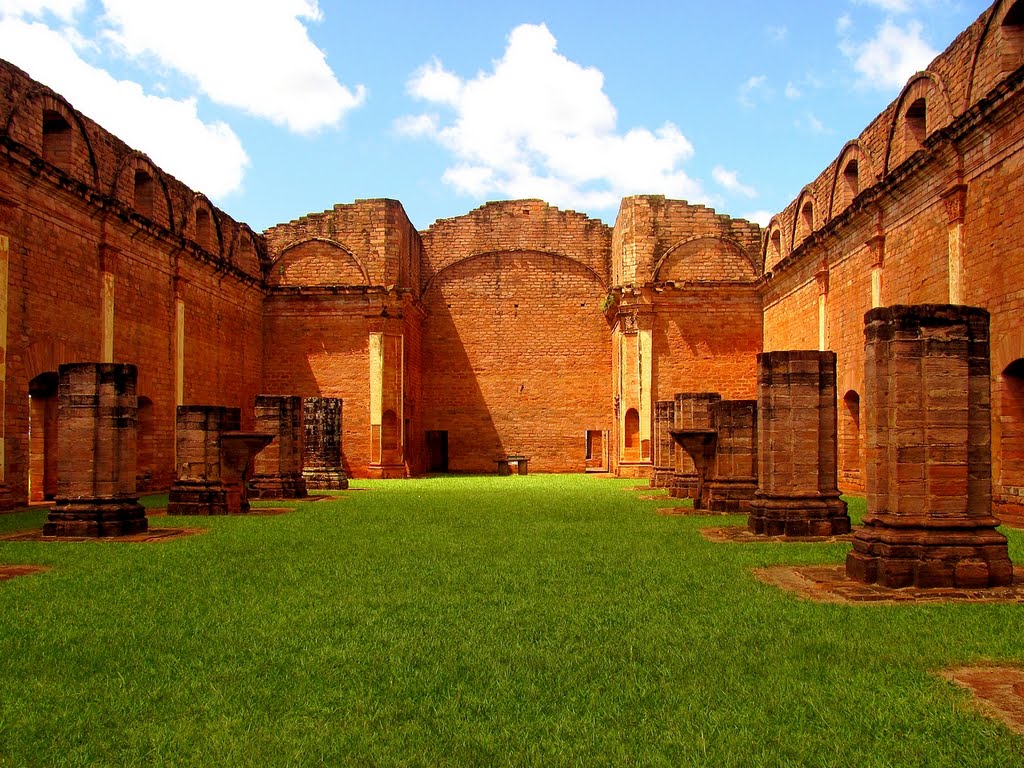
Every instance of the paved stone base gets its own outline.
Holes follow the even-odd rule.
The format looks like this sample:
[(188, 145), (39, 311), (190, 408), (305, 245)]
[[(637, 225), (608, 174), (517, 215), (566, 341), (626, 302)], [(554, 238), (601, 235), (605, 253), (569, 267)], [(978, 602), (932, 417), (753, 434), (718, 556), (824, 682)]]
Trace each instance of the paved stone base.
[(48, 567), (35, 565), (0, 565), (0, 581), (8, 580), (14, 578), (44, 572), (50, 570)]
[[(207, 529), (197, 528), (149, 528), (142, 532), (127, 535), (102, 537), (102, 541), (108, 542), (133, 543), (152, 543), (168, 541), (188, 536), (205, 533)], [(23, 541), (42, 542), (79, 542), (96, 541), (98, 537), (90, 536), (55, 536), (45, 535), (41, 529), (34, 529), (0, 536), (0, 541), (11, 542)]]
[(691, 506), (676, 506), (672, 507), (664, 507), (656, 509), (656, 513), (663, 516), (725, 516), (731, 513), (719, 512), (714, 512), (702, 509), (696, 509)]
[(298, 499), (305, 498), (308, 494), (305, 482), (301, 475), (294, 476), (290, 475), (258, 475), (253, 477), (250, 483), (250, 500), (259, 499)]
[(58, 500), (51, 509), (43, 528), (43, 536), (69, 537), (101, 538), (125, 536), (146, 532), (148, 525), (145, 510), (135, 498), (118, 500), (102, 499), (90, 499)]
[(850, 542), (853, 538), (852, 534), (824, 536), (768, 536), (751, 533), (746, 526), (729, 526), (725, 527), (700, 529), (701, 535), (707, 540), (714, 543), (784, 543), (788, 542), (799, 543), (823, 543)]
[(310, 469), (308, 468), (303, 471), (303, 479), (308, 490), (346, 490), (349, 486), (349, 480), (346, 474), (342, 470), (319, 469)]
[(840, 565), (819, 566), (777, 566), (753, 569), (754, 575), (763, 582), (797, 594), (801, 597), (817, 602), (838, 603), (896, 603), (921, 602), (1024, 603), (1024, 580), (1018, 579), (1010, 586), (979, 589), (937, 588), (921, 588), (911, 587), (896, 589), (858, 582), (847, 577), (844, 566)]
[(1024, 735), (1024, 669), (1005, 666), (985, 666), (981, 667), (965, 667), (946, 670), (940, 673), (942, 677), (966, 688), (972, 693), (983, 712), (988, 716), (1000, 719), (1014, 732)]

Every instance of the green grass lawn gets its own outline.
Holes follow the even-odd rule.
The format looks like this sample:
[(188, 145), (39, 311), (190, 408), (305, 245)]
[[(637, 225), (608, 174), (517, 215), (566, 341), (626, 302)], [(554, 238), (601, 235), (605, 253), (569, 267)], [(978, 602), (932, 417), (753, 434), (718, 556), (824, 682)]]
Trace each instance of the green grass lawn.
[[(977, 713), (966, 693), (932, 674), (949, 665), (991, 660), (1024, 665), (1024, 622), (1021, 605), (832, 605), (807, 603), (753, 579), (750, 568), (777, 563), (841, 563), (848, 544), (710, 544), (697, 534), (700, 526), (741, 523), (740, 518), (660, 517), (653, 511), (666, 502), (637, 500), (633, 481), (537, 475), (362, 482), (341, 501), (306, 504), (286, 515), (225, 518), (152, 518), (151, 526), (206, 526), (208, 533), (158, 544), (0, 542), (0, 563), (39, 563), (53, 570), (0, 583), (0, 765), (627, 765), (1024, 766), (1024, 739)], [(0, 531), (41, 525), (42, 510), (0, 517)], [(1008, 530), (1014, 562), (1024, 564), (1024, 534)]]

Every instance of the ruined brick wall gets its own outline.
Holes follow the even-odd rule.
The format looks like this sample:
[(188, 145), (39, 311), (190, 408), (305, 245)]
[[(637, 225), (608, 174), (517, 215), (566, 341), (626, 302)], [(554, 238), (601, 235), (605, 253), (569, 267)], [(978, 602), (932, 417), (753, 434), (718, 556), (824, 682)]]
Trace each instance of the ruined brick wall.
[[(185, 300), (185, 398), (239, 406), (255, 390), (262, 372), (262, 341), (260, 331), (263, 240), (75, 110), (68, 102), (6, 62), (0, 62), (0, 233), (9, 238), (8, 330), (6, 408), (7, 480), (15, 497), (24, 498), (28, 481), (29, 381), (67, 362), (100, 361), (112, 347), (112, 360), (138, 366), (138, 395), (146, 405), (140, 413), (140, 469), (148, 487), (166, 487), (173, 477), (176, 298)], [(104, 314), (114, 322), (106, 332)]]
[(840, 480), (845, 489), (863, 489), (863, 420), (854, 419), (853, 406), (864, 393), (863, 314), (874, 305), (957, 303), (985, 307), (992, 315), (993, 461), (997, 500), (1024, 481), (1016, 468), (1001, 477), (1001, 431), (1018, 432), (1014, 395), (999, 396), (1014, 389), (1015, 377), (1005, 377), (1006, 369), (1024, 356), (1024, 336), (1020, 321), (1024, 298), (1024, 269), (1018, 248), (1024, 231), (1024, 199), (1019, 195), (1024, 143), (1024, 71), (1024, 4), (1010, 0), (996, 2), (923, 72), (912, 77), (900, 95), (767, 227), (763, 250), (768, 277), (764, 291), (764, 350), (818, 348), (819, 295), (825, 294), (825, 346), (837, 352), (840, 407)]

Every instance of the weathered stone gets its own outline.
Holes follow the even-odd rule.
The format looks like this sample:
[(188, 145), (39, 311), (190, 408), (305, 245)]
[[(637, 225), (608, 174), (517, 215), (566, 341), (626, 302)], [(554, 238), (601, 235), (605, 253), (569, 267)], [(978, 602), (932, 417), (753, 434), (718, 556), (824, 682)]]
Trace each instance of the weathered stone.
[(304, 459), (302, 472), (307, 489), (324, 490), (342, 490), (348, 488), (349, 482), (342, 463), (343, 402), (340, 398), (308, 397), (303, 399), (304, 431)]
[(1010, 585), (1013, 577), (1006, 538), (995, 529), (1000, 522), (992, 515), (990, 438), (989, 317), (984, 309), (950, 305), (880, 307), (866, 314), (866, 409), (868, 417), (867, 511), (862, 529), (855, 533), (853, 550), (846, 559), (849, 577), (890, 587), (990, 587)]
[[(722, 399), (718, 393), (708, 392), (677, 393), (674, 397), (674, 408), (673, 429), (678, 432), (709, 430), (712, 426), (710, 407)], [(673, 475), (669, 487), (669, 495), (674, 498), (687, 498), (700, 499), (699, 488), (701, 484), (700, 475), (692, 457), (677, 439), (674, 453), (674, 464)]]
[(717, 433), (713, 465), (706, 486), (708, 511), (735, 514), (747, 514), (757, 488), (757, 402), (753, 400), (722, 400), (711, 405), (711, 427)]
[(275, 439), (256, 456), (250, 488), (255, 497), (272, 499), (307, 497), (307, 489), (303, 474), (304, 437), (305, 433), (302, 398), (297, 396), (282, 396), (258, 395), (255, 404), (255, 420), (257, 432), (273, 435)]
[(130, 535), (148, 530), (148, 521), (136, 494), (136, 369), (134, 365), (107, 363), (74, 363), (59, 367), (58, 466), (59, 476), (55, 504), (43, 527), (44, 536), (103, 537)]

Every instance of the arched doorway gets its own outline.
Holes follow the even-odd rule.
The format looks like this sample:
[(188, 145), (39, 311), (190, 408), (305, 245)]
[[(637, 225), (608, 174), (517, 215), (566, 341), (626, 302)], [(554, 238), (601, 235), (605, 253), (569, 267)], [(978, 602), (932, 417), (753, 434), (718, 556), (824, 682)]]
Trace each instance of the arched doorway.
[(860, 396), (856, 391), (850, 390), (844, 396), (841, 404), (839, 416), (838, 452), (840, 484), (844, 490), (860, 491), (864, 489), (862, 472), (860, 406)]
[(1000, 495), (1003, 502), (1012, 503), (1016, 500), (1024, 513), (1024, 448), (1024, 357), (1014, 361), (1003, 370), (1000, 379), (999, 445), (1000, 468), (998, 480), (1001, 491)]
[(29, 501), (42, 501), (54, 499), (57, 491), (57, 448), (58, 376), (57, 372), (43, 372), (29, 382), (30, 409), (29, 434)]
[(626, 411), (624, 419), (624, 441), (623, 460), (628, 461), (639, 461), (641, 454), (640, 448), (639, 425), (639, 414), (636, 408), (631, 408)]

